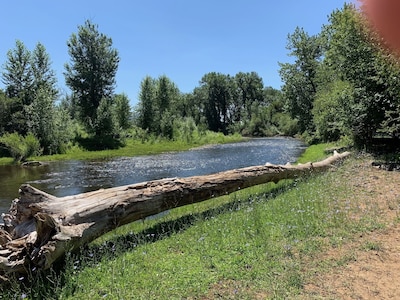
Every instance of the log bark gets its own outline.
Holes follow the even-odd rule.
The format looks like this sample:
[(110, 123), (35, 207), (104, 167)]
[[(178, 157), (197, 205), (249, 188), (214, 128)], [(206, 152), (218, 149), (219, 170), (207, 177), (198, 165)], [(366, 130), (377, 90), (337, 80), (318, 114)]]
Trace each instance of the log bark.
[(9, 212), (3, 216), (4, 223), (0, 229), (0, 278), (5, 279), (12, 273), (26, 273), (30, 268), (41, 269), (47, 269), (67, 252), (75, 250), (104, 234), (120, 226), (173, 208), (206, 200), (252, 186), (269, 182), (277, 182), (283, 179), (292, 179), (317, 172), (324, 171), (350, 154), (346, 152), (341, 154), (336, 153), (332, 156), (320, 162), (297, 165), (273, 165), (269, 164), (232, 170), (209, 175), (184, 178), (171, 178), (106, 189), (65, 197), (56, 197), (39, 190), (29, 185), (20, 186), (19, 199), (14, 200)]

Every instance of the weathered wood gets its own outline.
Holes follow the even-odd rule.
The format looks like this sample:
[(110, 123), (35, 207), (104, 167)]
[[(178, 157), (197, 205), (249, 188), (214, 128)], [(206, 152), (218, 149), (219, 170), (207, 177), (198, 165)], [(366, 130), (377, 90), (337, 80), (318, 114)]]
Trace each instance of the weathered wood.
[(277, 182), (283, 179), (291, 179), (328, 169), (336, 162), (349, 155), (349, 151), (342, 154), (336, 153), (324, 161), (299, 165), (273, 165), (269, 164), (238, 169), (205, 176), (197, 176), (185, 178), (171, 178), (100, 190), (67, 197), (56, 197), (39, 190), (29, 185), (21, 185), (20, 190), (20, 197), (14, 201), (8, 214), (3, 215), (4, 224), (0, 230), (0, 278), (5, 278), (11, 273), (24, 273), (30, 266), (39, 269), (47, 269), (68, 251), (77, 249), (107, 232), (120, 226), (173, 208), (206, 200), (252, 186), (269, 182)]

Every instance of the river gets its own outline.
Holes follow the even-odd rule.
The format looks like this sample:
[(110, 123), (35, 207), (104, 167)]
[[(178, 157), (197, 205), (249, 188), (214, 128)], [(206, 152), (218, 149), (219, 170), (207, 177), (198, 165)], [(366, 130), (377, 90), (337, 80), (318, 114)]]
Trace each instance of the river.
[(301, 141), (289, 138), (260, 138), (238, 143), (206, 146), (187, 151), (145, 156), (115, 158), (106, 160), (82, 161), (61, 161), (46, 163), (42, 166), (36, 167), (8, 166), (0, 166), (0, 213), (8, 211), (12, 200), (18, 197), (18, 189), (21, 184), (26, 183), (59, 197), (87, 192), (98, 189), (131, 184), (151, 180), (173, 177), (183, 177), (210, 174), (231, 169), (263, 164), (267, 162), (275, 164), (284, 164), (288, 162), (294, 162), (304, 150), (305, 146)]

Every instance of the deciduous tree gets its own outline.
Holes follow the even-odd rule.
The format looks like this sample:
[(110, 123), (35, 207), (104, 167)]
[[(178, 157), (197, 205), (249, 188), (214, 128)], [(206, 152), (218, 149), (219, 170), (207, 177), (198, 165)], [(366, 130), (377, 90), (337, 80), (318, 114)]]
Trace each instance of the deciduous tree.
[(156, 86), (155, 84), (155, 80), (149, 76), (146, 76), (142, 81), (140, 87), (139, 97), (139, 101), (137, 113), (137, 122), (139, 127), (151, 133), (154, 129), (154, 121), (155, 115), (154, 117), (155, 99), (155, 90)]
[(114, 96), (115, 114), (116, 119), (117, 123), (119, 129), (126, 130), (130, 128), (131, 126), (131, 109), (128, 96), (125, 94), (119, 94)]
[(78, 27), (78, 34), (73, 33), (68, 41), (68, 50), (71, 60), (70, 64), (65, 64), (65, 73), (66, 83), (71, 89), (78, 99), (78, 104), (81, 111), (80, 116), (81, 120), (86, 126), (88, 130), (96, 135), (101, 134), (96, 128), (98, 107), (103, 99), (112, 97), (115, 86), (115, 79), (119, 61), (118, 51), (112, 47), (112, 39), (98, 31), (98, 26), (87, 20), (84, 25)]
[(313, 132), (313, 123), (311, 111), (313, 107), (314, 98), (317, 91), (317, 72), (323, 52), (320, 36), (316, 35), (311, 36), (301, 28), (297, 27), (293, 34), (288, 35), (288, 42), (287, 49), (291, 52), (288, 54), (296, 59), (293, 63), (280, 63), (280, 75), (284, 84), (282, 89), (287, 102), (288, 110), (293, 118), (297, 119), (300, 132), (309, 131)]

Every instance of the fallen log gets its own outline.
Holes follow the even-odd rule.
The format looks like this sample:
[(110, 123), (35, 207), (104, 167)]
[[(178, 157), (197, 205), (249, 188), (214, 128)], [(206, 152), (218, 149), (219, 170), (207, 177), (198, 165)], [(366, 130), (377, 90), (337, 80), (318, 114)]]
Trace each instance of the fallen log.
[(29, 185), (21, 185), (19, 193), (19, 199), (14, 200), (8, 213), (3, 215), (4, 224), (0, 227), (0, 278), (6, 279), (12, 273), (26, 273), (30, 268), (39, 269), (47, 269), (67, 252), (75, 250), (104, 234), (122, 225), (174, 208), (206, 200), (252, 186), (269, 182), (277, 182), (283, 179), (294, 179), (311, 173), (323, 171), (329, 168), (336, 162), (348, 156), (349, 152), (340, 154), (336, 153), (332, 156), (320, 162), (297, 165), (273, 165), (269, 164), (232, 170), (209, 175), (184, 178), (172, 178), (152, 181), (106, 189), (65, 197), (56, 197), (39, 190)]

